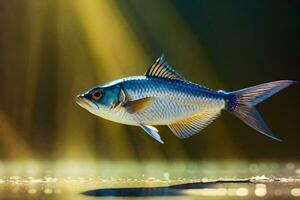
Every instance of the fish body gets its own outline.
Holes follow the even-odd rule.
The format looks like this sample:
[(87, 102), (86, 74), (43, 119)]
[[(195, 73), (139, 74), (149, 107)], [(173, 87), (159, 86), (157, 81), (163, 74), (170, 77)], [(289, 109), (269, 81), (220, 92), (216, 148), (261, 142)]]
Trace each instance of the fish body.
[[(139, 76), (122, 79), (113, 83), (119, 85), (126, 93), (130, 98), (131, 101), (142, 99), (149, 97), (154, 98), (151, 104), (139, 112), (133, 113), (127, 112), (126, 108), (121, 106), (112, 112), (104, 114), (98, 113), (98, 115), (109, 120), (124, 124), (140, 126), (140, 124), (163, 125), (171, 124), (177, 121), (196, 114), (205, 109), (223, 109), (225, 105), (224, 93), (214, 91), (191, 82), (179, 80), (174, 80), (156, 77)], [(104, 84), (103, 87), (107, 87)]]
[(295, 82), (290, 80), (276, 81), (259, 85), (233, 92), (215, 91), (195, 83), (190, 82), (178, 73), (165, 61), (163, 55), (155, 61), (147, 71), (144, 76), (135, 76), (121, 79), (99, 86), (93, 88), (84, 93), (78, 95), (76, 99), (77, 103), (92, 113), (108, 120), (128, 125), (139, 126), (151, 136), (161, 143), (163, 143), (157, 129), (153, 126), (164, 125), (168, 125), (172, 132), (179, 138), (187, 138), (198, 133), (220, 115), (222, 110), (226, 110), (232, 113), (242, 120), (248, 125), (269, 137), (278, 140), (272, 133), (254, 107), (257, 104), (279, 91)]

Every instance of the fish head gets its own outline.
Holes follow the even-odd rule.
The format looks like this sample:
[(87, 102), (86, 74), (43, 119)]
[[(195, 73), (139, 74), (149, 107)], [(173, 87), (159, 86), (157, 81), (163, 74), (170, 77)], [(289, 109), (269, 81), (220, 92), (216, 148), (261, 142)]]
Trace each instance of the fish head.
[(109, 86), (98, 86), (91, 89), (86, 92), (80, 94), (76, 96), (76, 102), (82, 107), (94, 114), (99, 115), (108, 113), (119, 106), (120, 105), (124, 102), (125, 102), (125, 94), (120, 85), (111, 85)]

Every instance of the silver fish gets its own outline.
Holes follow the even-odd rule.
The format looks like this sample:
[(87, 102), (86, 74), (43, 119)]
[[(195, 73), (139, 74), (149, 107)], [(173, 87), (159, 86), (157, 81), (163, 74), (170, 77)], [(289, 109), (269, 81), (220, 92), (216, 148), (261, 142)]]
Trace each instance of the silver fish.
[(162, 125), (167, 125), (176, 136), (180, 138), (187, 138), (196, 134), (202, 130), (219, 116), (222, 110), (226, 110), (238, 117), (248, 125), (263, 134), (273, 139), (281, 141), (280, 139), (274, 136), (254, 106), (283, 89), (296, 82), (291, 80), (283, 80), (271, 82), (255, 86), (232, 92), (216, 91), (191, 82), (175, 71), (164, 59), (162, 54), (150, 67), (143, 76), (137, 76), (120, 79), (91, 89), (84, 93), (80, 94), (76, 97), (76, 102), (82, 107), (92, 113), (105, 119), (119, 123), (141, 127), (146, 132), (160, 143), (164, 143), (161, 138), (155, 126)]

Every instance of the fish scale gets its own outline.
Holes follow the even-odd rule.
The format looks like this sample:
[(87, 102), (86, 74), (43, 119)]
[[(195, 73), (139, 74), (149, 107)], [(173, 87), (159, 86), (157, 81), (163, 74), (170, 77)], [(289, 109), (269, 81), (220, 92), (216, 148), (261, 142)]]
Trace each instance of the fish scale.
[(189, 82), (181, 81), (171, 82), (167, 79), (142, 76), (138, 77), (134, 77), (120, 81), (120, 84), (128, 96), (130, 100), (135, 100), (147, 97), (154, 97), (156, 98), (152, 105), (140, 112), (135, 114), (126, 113), (126, 110), (122, 109), (114, 114), (116, 118), (121, 118), (133, 125), (138, 125), (141, 123), (156, 125), (164, 125), (169, 124), (186, 117), (197, 113), (204, 109), (213, 108), (221, 109), (225, 107), (225, 101), (219, 93)]

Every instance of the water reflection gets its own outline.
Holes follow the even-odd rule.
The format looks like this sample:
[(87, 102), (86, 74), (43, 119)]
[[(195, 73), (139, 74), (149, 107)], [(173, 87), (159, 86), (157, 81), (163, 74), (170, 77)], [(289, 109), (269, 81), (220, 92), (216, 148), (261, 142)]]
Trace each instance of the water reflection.
[(103, 189), (93, 190), (82, 193), (83, 195), (92, 196), (113, 196), (130, 197), (149, 196), (176, 196), (183, 195), (182, 191), (177, 189), (174, 189), (166, 187), (157, 187), (153, 188), (113, 188)]
[(206, 183), (200, 182), (198, 183), (191, 183), (174, 185), (170, 186), (160, 187), (147, 187), (125, 188), (111, 188), (99, 189), (87, 191), (82, 193), (83, 195), (92, 196), (122, 196), (126, 197), (145, 196), (171, 196), (188, 195), (187, 190), (203, 189), (211, 187), (214, 183)]

